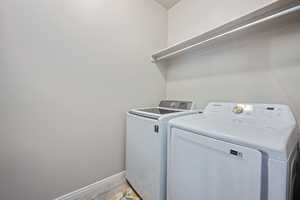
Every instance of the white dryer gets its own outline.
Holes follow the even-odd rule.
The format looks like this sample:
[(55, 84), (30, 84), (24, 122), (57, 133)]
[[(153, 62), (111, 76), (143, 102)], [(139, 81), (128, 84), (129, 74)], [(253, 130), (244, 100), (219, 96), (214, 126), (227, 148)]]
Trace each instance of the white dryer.
[(169, 122), (168, 135), (168, 155), (167, 198), (169, 200), (246, 200), (293, 200), (293, 186), (295, 182), (298, 159), (298, 129), (293, 115), (288, 106), (282, 105), (248, 104), (222, 103), (210, 103), (205, 109), (202, 114), (194, 114), (173, 119)]
[(167, 129), (168, 121), (176, 117), (194, 113), (197, 111), (192, 111), (194, 104), (189, 101), (161, 101), (158, 107), (136, 109), (130, 110), (127, 114), (127, 125), (126, 148), (126, 178), (135, 191), (145, 200), (166, 200), (166, 159), (167, 149), (166, 145), (167, 139)]

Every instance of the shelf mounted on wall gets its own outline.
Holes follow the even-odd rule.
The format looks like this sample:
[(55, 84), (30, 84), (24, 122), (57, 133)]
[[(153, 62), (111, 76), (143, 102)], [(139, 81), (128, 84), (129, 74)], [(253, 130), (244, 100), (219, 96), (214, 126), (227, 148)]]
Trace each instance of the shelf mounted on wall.
[(232, 21), (209, 31), (200, 35), (193, 37), (192, 38), (176, 44), (153, 54), (151, 58), (152, 62), (157, 62), (183, 53), (194, 48), (199, 48), (202, 46), (206, 45), (210, 42), (215, 41), (229, 35), (249, 28), (280, 17), (300, 10), (300, 0), (279, 0), (271, 4)]

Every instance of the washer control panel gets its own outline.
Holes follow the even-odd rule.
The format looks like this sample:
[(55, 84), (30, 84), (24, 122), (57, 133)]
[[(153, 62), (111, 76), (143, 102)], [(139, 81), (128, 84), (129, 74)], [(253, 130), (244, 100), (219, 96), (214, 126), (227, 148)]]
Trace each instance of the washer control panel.
[(164, 108), (178, 109), (183, 110), (192, 110), (194, 105), (192, 101), (182, 101), (168, 100), (164, 100), (160, 102), (159, 107)]

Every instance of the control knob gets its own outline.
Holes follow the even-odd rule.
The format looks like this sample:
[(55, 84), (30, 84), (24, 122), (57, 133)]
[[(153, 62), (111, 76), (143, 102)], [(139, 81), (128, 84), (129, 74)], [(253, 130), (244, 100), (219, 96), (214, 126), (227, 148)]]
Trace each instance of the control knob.
[(233, 113), (238, 114), (239, 114), (243, 113), (244, 109), (242, 106), (238, 105), (233, 108)]

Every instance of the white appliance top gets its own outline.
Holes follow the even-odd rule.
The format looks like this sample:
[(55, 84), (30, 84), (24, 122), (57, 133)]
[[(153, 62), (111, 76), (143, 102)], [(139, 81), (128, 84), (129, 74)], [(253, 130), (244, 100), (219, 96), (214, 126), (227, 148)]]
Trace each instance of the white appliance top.
[(294, 147), (298, 141), (298, 131), (295, 119), (290, 109), (287, 105), (259, 104), (248, 104), (226, 103), (209, 103), (203, 112), (203, 114), (195, 114), (177, 118), (171, 120), (170, 125), (199, 134), (229, 142), (254, 148), (264, 152), (270, 157), (281, 160), (286, 160)]
[(155, 119), (159, 119), (161, 117), (165, 115), (174, 115), (174, 116), (180, 112), (189, 111), (193, 109), (194, 107), (194, 105), (192, 101), (182, 101), (168, 100), (165, 100), (161, 101), (158, 107), (153, 107), (134, 109), (130, 110), (129, 113), (141, 116)]

